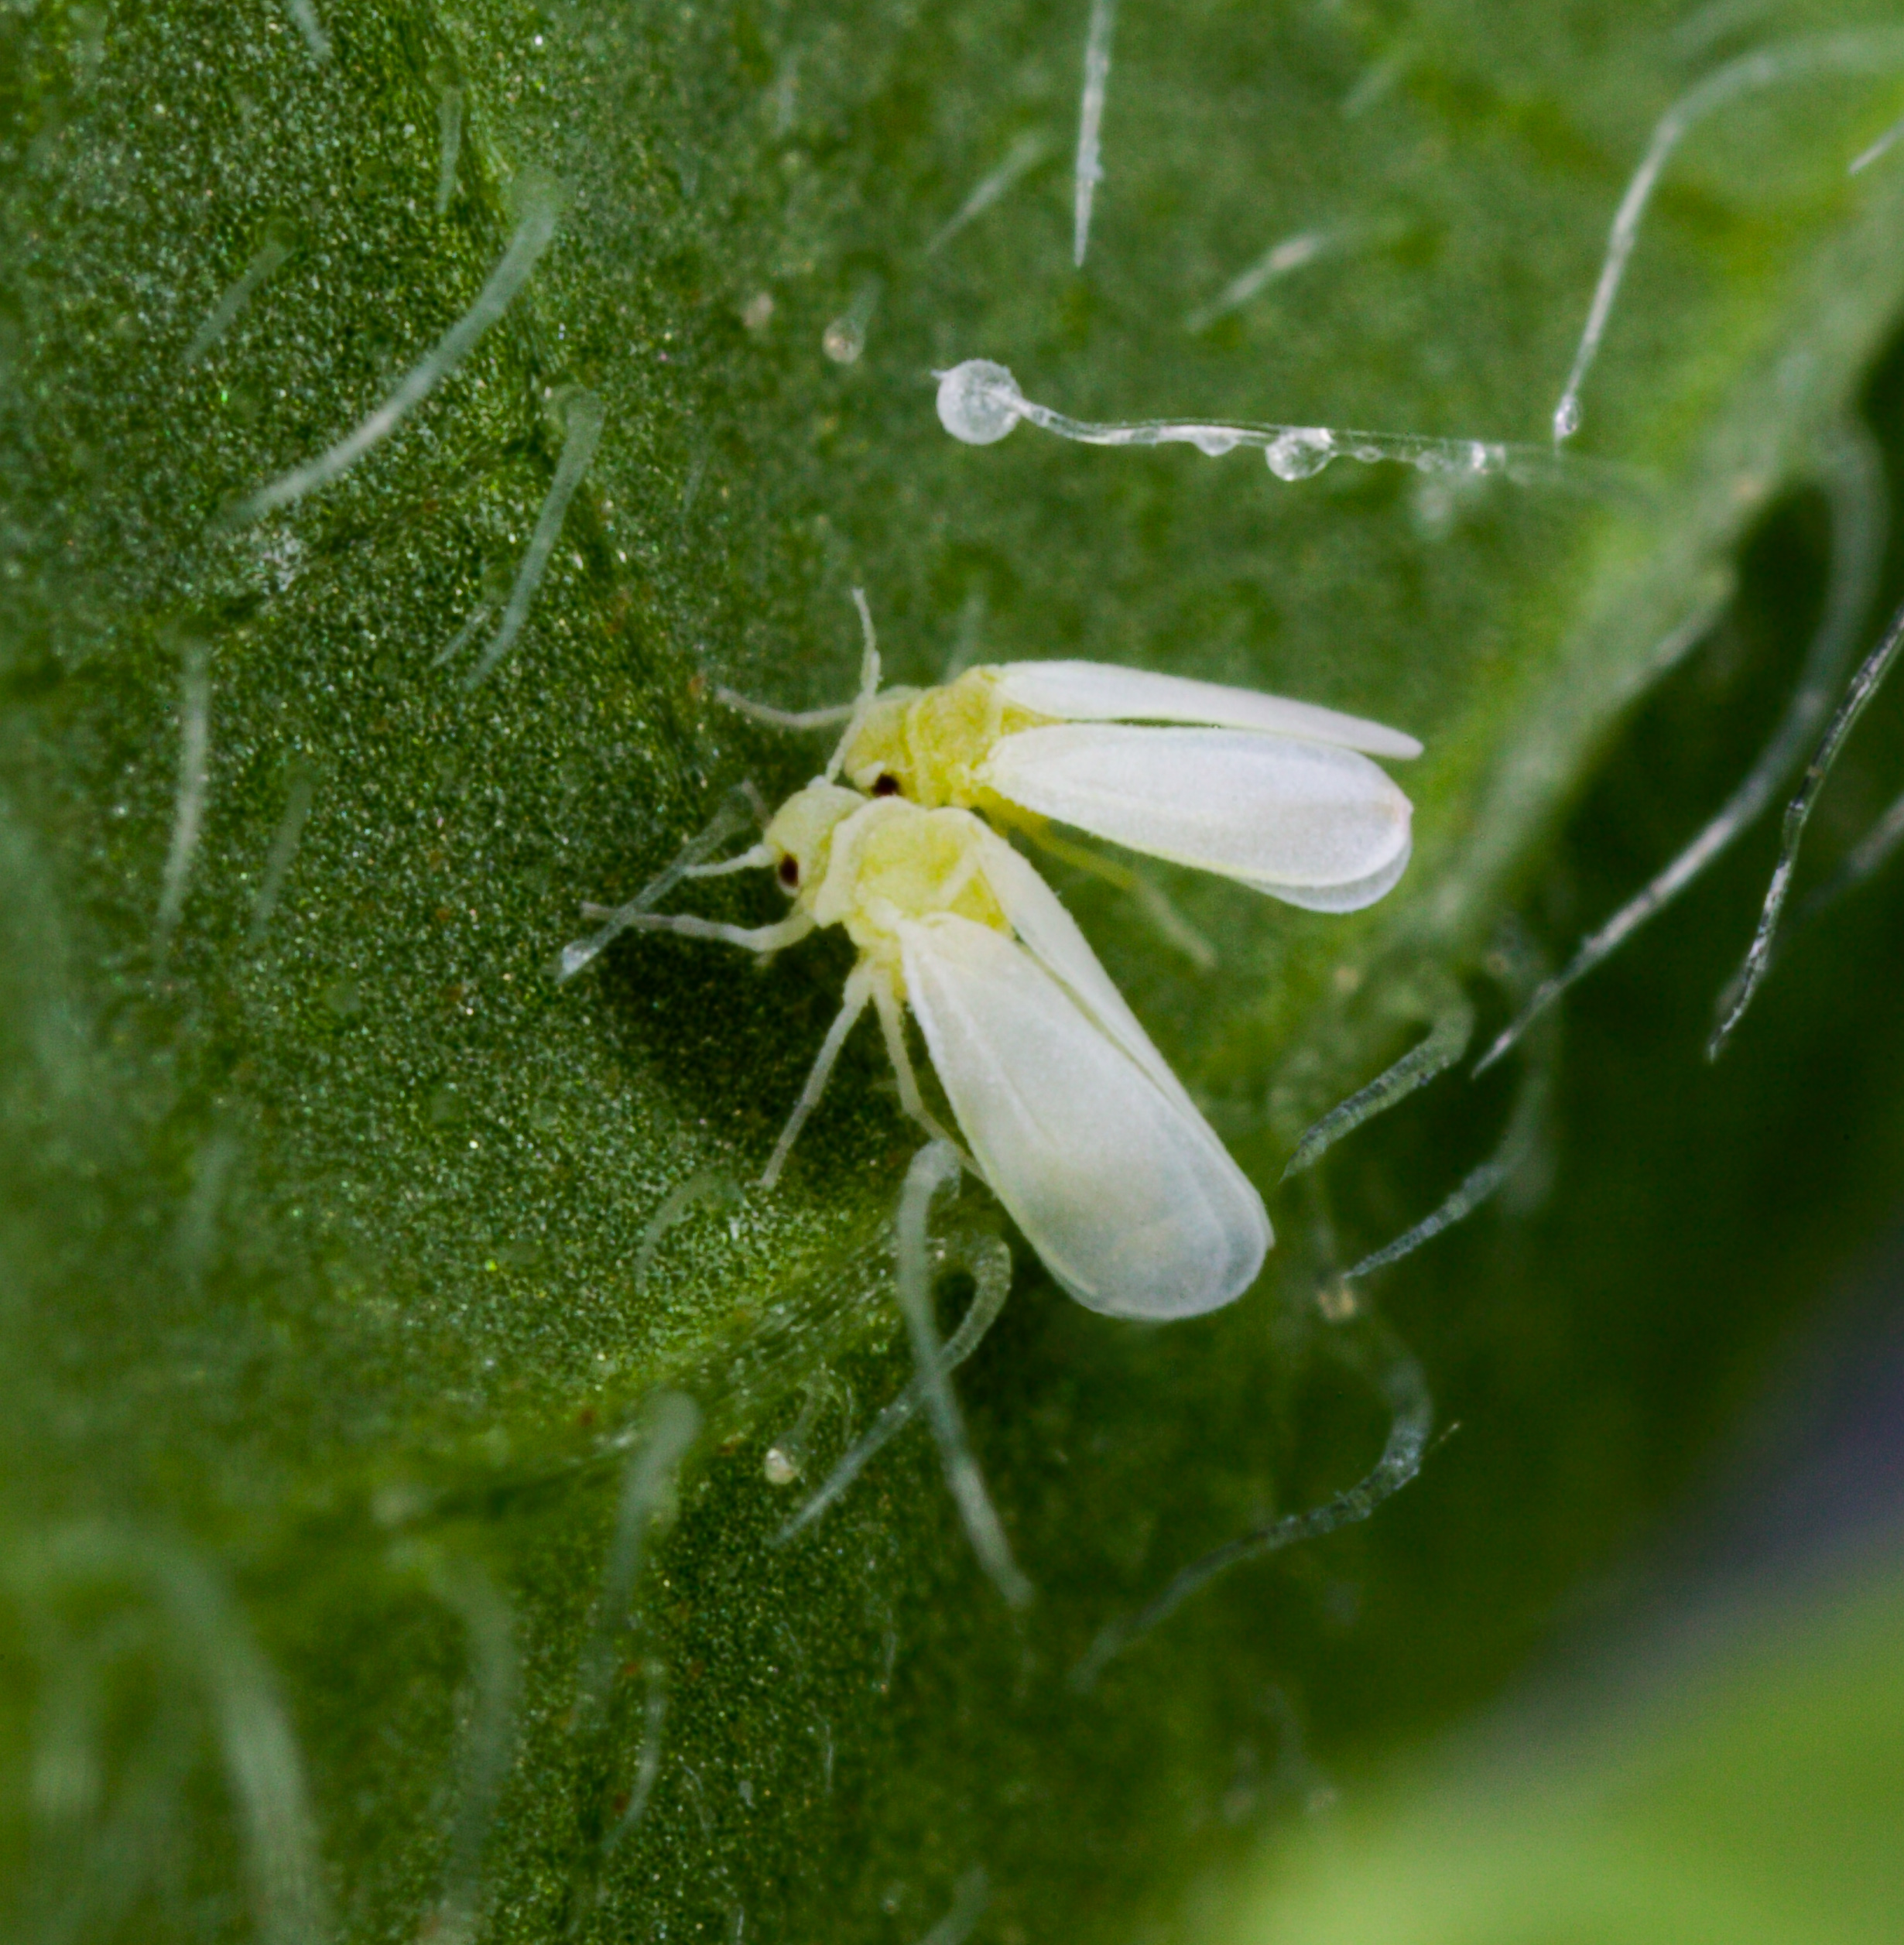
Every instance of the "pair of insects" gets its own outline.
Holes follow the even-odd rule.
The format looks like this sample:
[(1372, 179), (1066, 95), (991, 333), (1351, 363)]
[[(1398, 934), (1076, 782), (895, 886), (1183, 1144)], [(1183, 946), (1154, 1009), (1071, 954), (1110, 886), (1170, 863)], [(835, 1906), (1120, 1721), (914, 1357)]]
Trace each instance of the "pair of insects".
[(877, 1014), (906, 1113), (941, 1139), (947, 1135), (923, 1100), (907, 1046), (903, 1014), (910, 1008), (978, 1173), (1066, 1291), (1089, 1308), (1128, 1318), (1193, 1316), (1231, 1302), (1253, 1282), (1273, 1238), (1263, 1204), (1140, 1026), (1056, 895), (1001, 831), (1037, 835), (1051, 819), (1133, 851), (1216, 873), (1301, 907), (1345, 913), (1378, 899), (1402, 875), (1411, 848), (1410, 802), (1371, 757), (1415, 757), (1421, 745), (1400, 731), (1306, 704), (1198, 681), (1074, 660), (982, 666), (934, 689), (882, 690), (870, 618), (856, 590), (868, 639), (859, 693), (851, 704), (796, 717), (723, 695), (723, 699), (782, 728), (845, 727), (824, 772), (783, 804), (750, 851), (680, 876), (770, 868), (794, 906), (779, 922), (748, 929), (685, 915), (631, 913), (625, 922), (772, 954), (829, 926), (841, 926), (859, 950), (836, 1017), (762, 1180), (770, 1186), (825, 1086), (847, 1036), (870, 1005)]

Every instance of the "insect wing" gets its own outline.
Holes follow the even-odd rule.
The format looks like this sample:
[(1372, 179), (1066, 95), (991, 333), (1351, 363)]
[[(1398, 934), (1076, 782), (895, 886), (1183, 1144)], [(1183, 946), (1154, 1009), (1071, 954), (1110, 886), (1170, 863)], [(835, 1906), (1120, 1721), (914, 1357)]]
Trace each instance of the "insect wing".
[(961, 1128), (993, 1190), (1060, 1283), (1086, 1307), (1124, 1317), (1163, 1319), (1194, 1315), (1233, 1301), (1255, 1280), (1271, 1237), (1258, 1193), (1187, 1100), (1166, 1092), (1025, 947), (1000, 931), (943, 912), (898, 927), (908, 997)]
[(1022, 943), (1104, 1032), (1190, 1116), (1198, 1113), (1182, 1084), (1152, 1041), (1103, 967), (1074, 920), (1040, 875), (1002, 837), (981, 826), (985, 877)]
[(1423, 753), (1420, 742), (1400, 731), (1316, 705), (1191, 679), (1077, 659), (1004, 664), (995, 672), (1005, 699), (1036, 714), (1075, 722), (1118, 721), (1173, 723), (1253, 730), (1328, 744), (1393, 758), (1411, 758)]
[(1406, 837), (1400, 849), (1391, 860), (1366, 877), (1324, 886), (1298, 887), (1288, 885), (1243, 880), (1254, 889), (1302, 909), (1338, 914), (1356, 911), (1376, 902), (1397, 883), (1404, 873), (1412, 855), (1412, 837)]
[(1393, 883), (1408, 860), (1412, 807), (1405, 793), (1371, 760), (1349, 749), (1297, 738), (1228, 729), (1063, 724), (1013, 733), (995, 743), (981, 775), (1007, 800), (1142, 853), (1233, 878), (1293, 902), (1343, 911), (1371, 902)]

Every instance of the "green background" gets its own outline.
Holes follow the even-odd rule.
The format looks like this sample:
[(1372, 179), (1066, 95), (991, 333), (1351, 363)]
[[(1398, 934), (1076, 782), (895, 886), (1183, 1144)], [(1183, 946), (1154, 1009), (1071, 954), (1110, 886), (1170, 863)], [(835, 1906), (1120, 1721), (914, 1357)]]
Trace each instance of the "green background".
[[(701, 1171), (750, 1181), (837, 1004), (848, 950), (836, 938), (763, 973), (687, 941), (628, 940), (559, 987), (550, 970), (584, 900), (631, 894), (751, 778), (771, 800), (810, 774), (810, 750), (724, 711), (710, 686), (792, 707), (837, 700), (858, 642), (848, 590), (862, 584), (897, 679), (930, 681), (959, 649), (1168, 668), (1328, 703), (1416, 732), (1418, 853), (1398, 891), (1350, 919), (1293, 913), (1243, 890), (1159, 874), (1220, 962), (1200, 973), (1128, 899), (1059, 873), (1111, 974), (1269, 1191), (1301, 1130), (1466, 993), (1497, 1026), (1530, 970), (1597, 922), (1698, 827), (1771, 725), (1822, 600), (1829, 522), (1814, 482), (1848, 413), (1899, 452), (1900, 389), (1881, 360), (1904, 284), (1904, 172), (1846, 162), (1904, 109), (1895, 72), (1772, 89), (1728, 111), (1673, 165), (1586, 397), (1581, 489), (1447, 491), (1406, 469), (1343, 464), (1285, 485), (1245, 455), (1091, 451), (1024, 430), (971, 450), (932, 412), (933, 368), (969, 355), (1009, 364), (1030, 396), (1083, 417), (1194, 413), (1541, 439), (1596, 275), (1606, 226), (1655, 118), (1705, 69), (1756, 39), (1889, 24), (1853, 3), (1711, 9), (1130, 2), (1118, 26), (1091, 253), (1070, 265), (1070, 147), (1084, 19), (1018, 5), (318, 5), (331, 57), (277, 0), (0, 6), (0, 1848), (10, 1931), (44, 1938), (908, 1939), (982, 1868), (982, 1938), (1205, 1936), (1312, 1769), (1355, 1796), (1393, 1753), (1494, 1694), (1707, 1459), (1895, 1210), (1904, 1119), (1893, 1008), (1903, 908), (1881, 887), (1790, 955), (1717, 1069), (1700, 1057), (1712, 998), (1749, 936), (1767, 832), (1569, 1005), (1562, 1029), (1471, 1086), (1458, 1073), (1273, 1197), (1269, 1269), (1232, 1310), (1167, 1330), (1088, 1316), (1019, 1249), (1005, 1320), (961, 1375), (975, 1444), (1038, 1601), (1008, 1615), (970, 1556), (918, 1431), (808, 1537), (767, 1544), (798, 1493), (775, 1490), (762, 1457), (806, 1397), (851, 1394), (856, 1425), (905, 1381), (890, 1296), (889, 1214), (912, 1145), (870, 1034), (855, 1042), (782, 1186), (709, 1203), (636, 1276), (651, 1220)], [(1112, 1666), (1087, 1697), (1066, 1675), (1108, 1620), (1201, 1551), (1353, 1481), (1380, 1449), (1382, 1414), (1344, 1365), (1316, 1293), (1426, 1212), (1498, 1142), (1525, 1076), (1547, 1090), (1526, 1164), (1500, 1198), (1371, 1295), (1460, 1429), (1368, 1526), (1238, 1572)], [(527, 171), (560, 183), (557, 239), (502, 322), (435, 395), (344, 478), (248, 525), (221, 516), (380, 401), (470, 302), (507, 245)], [(436, 657), (522, 557), (560, 454), (570, 387), (602, 401), (605, 430), (509, 659), (467, 690)], [(625, 1623), (597, 1616), (628, 1454), (659, 1389), (696, 1399), (704, 1428)], [(1822, 860), (1841, 851), (1904, 779), (1904, 731), (1881, 704), (1817, 827)], [(180, 775), (182, 698), (210, 697), (203, 829), (176, 924), (160, 924)], [(1183, 321), (1279, 236), (1341, 240), (1198, 333)], [(1049, 156), (998, 206), (929, 252), (972, 187), (1033, 133)], [(668, 1698), (646, 1817), (601, 1855), (635, 1784), (650, 1695)], [(186, 353), (259, 250), (289, 252), (202, 355)], [(864, 356), (822, 355), (827, 323), (878, 280)], [(1697, 652), (1656, 680), (1657, 644), (1736, 588)], [(592, 1639), (618, 1670), (604, 1717), (577, 1710), (577, 1666)], [(777, 895), (749, 879), (704, 887), (696, 908), (751, 921)], [(288, 811), (309, 803), (273, 909), (259, 903)], [(456, 90), (464, 128), (440, 215), (440, 108)], [(845, 1414), (818, 1413), (810, 1479), (844, 1442)], [(970, 1192), (951, 1220), (971, 1238), (999, 1220)]]

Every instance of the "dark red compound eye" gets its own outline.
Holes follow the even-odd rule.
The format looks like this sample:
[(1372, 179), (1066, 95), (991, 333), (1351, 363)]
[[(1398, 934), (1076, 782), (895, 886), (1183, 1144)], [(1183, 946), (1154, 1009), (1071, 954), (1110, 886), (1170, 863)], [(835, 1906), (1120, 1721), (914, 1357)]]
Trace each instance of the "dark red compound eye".
[(796, 858), (789, 854), (781, 859), (777, 868), (777, 876), (781, 885), (790, 890), (797, 889), (800, 881), (800, 866)]
[(889, 773), (882, 773), (876, 779), (872, 787), (872, 794), (876, 797), (892, 796), (900, 793), (901, 786), (898, 780)]

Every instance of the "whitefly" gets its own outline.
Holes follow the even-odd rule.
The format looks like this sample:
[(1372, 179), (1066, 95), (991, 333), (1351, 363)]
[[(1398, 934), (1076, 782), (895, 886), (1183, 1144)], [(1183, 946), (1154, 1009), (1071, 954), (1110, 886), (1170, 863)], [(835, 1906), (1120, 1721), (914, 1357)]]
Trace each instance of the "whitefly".
[(728, 704), (782, 728), (845, 727), (831, 771), (868, 795), (899, 796), (926, 808), (965, 808), (1039, 842), (1052, 820), (1142, 854), (1228, 878), (1299, 907), (1340, 913), (1372, 904), (1399, 881), (1412, 852), (1412, 803), (1374, 758), (1410, 759), (1422, 745), (1403, 731), (1309, 703), (1190, 679), (1076, 659), (981, 666), (931, 689), (878, 688), (878, 663), (870, 642), (861, 694), (853, 704), (793, 716), (718, 691)]

